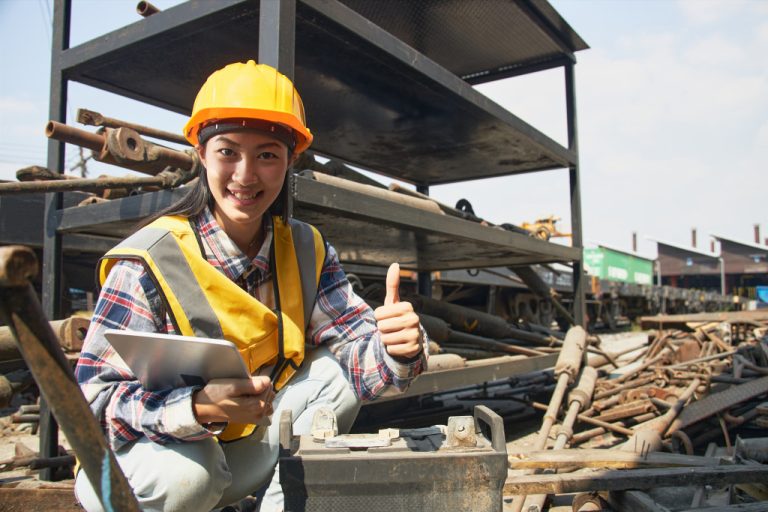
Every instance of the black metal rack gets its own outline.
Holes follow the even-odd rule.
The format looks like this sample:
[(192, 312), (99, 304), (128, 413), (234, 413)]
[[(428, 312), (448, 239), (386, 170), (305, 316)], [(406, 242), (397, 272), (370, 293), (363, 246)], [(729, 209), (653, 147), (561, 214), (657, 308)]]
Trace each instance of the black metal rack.
[[(413, 184), (425, 194), (432, 185), (566, 167), (570, 172), (572, 248), (544, 242), (524, 235), (405, 207), (296, 176), (293, 198), (298, 217), (318, 225), (348, 263), (384, 265), (396, 260), (420, 273), (420, 289), (424, 289), (429, 270), (571, 261), (574, 275), (574, 318), (584, 319), (580, 196), (574, 79), (575, 52), (588, 47), (545, 0), (425, 0), (409, 3), (381, 0), (247, 0), (189, 1), (69, 49), (71, 0), (55, 0), (53, 36), (50, 119), (65, 122), (68, 81), (75, 81), (187, 115), (200, 85), (211, 72), (233, 61), (253, 59), (270, 64), (294, 80), (301, 92), (315, 140), (312, 148), (320, 153)], [(61, 234), (70, 233), (122, 236), (127, 225), (169, 203), (180, 191), (164, 191), (76, 208), (63, 208), (61, 195), (49, 194), (46, 199), (46, 232), (43, 267), (43, 305), (48, 318), (57, 318), (60, 308)], [(472, 88), (472, 84), (557, 67), (563, 67), (569, 147), (562, 146)], [(62, 170), (64, 145), (51, 139), (48, 148), (48, 168)], [(361, 233), (366, 233), (367, 251), (359, 251)]]

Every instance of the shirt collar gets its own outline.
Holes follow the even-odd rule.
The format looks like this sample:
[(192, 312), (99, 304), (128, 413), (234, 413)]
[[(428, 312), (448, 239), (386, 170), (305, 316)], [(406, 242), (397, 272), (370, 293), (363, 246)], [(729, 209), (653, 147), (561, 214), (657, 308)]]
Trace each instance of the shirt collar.
[(263, 228), (265, 232), (264, 241), (258, 253), (253, 259), (249, 259), (239, 248), (219, 225), (209, 208), (207, 207), (196, 218), (194, 223), (203, 243), (206, 259), (214, 266), (221, 269), (228, 278), (234, 281), (244, 278), (257, 270), (262, 274), (268, 273), (269, 265), (269, 257), (272, 240), (272, 226), (268, 214), (264, 216)]

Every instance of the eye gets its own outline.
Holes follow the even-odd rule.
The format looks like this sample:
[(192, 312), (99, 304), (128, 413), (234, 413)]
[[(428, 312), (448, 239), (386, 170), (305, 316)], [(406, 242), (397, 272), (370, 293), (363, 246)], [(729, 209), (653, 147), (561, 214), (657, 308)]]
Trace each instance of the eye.
[(235, 156), (235, 152), (232, 149), (224, 147), (225, 148), (220, 148), (217, 150), (217, 154), (218, 153), (225, 157), (230, 157)]
[(268, 160), (275, 159), (279, 158), (278, 155), (270, 151), (264, 151), (258, 155), (258, 158)]

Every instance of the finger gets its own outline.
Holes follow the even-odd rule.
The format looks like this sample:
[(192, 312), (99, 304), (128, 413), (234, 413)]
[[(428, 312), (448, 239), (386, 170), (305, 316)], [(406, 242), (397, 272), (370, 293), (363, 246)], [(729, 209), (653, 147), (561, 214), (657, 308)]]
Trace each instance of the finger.
[(398, 331), (394, 333), (385, 333), (381, 334), (381, 343), (388, 348), (400, 345), (408, 345), (419, 346), (419, 328), (410, 328)]
[(268, 377), (257, 376), (246, 379), (241, 379), (233, 380), (232, 383), (231, 392), (232, 396), (241, 396), (260, 395), (271, 388), (271, 383)]
[(403, 301), (395, 304), (384, 306), (380, 306), (374, 310), (375, 319), (378, 321), (385, 319), (409, 314), (414, 312), (411, 302)]
[(385, 283), (386, 293), (384, 301), (384, 305), (391, 305), (399, 302), (399, 295), (400, 272), (398, 263), (392, 263), (388, 269)]
[(387, 333), (396, 332), (400, 330), (411, 328), (418, 328), (419, 322), (419, 318), (416, 313), (410, 312), (410, 313), (377, 319), (377, 328), (383, 333)]

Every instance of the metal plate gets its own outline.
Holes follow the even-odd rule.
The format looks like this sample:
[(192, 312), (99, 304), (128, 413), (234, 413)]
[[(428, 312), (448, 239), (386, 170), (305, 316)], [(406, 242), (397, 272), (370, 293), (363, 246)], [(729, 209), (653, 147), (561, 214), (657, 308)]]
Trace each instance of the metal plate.
[(340, 0), (350, 7), (455, 74), (475, 82), (494, 77), (496, 73), (501, 73), (533, 63), (555, 61), (564, 55), (589, 47), (547, 2), (500, 0), (423, 0), (408, 2), (400, 0)]

